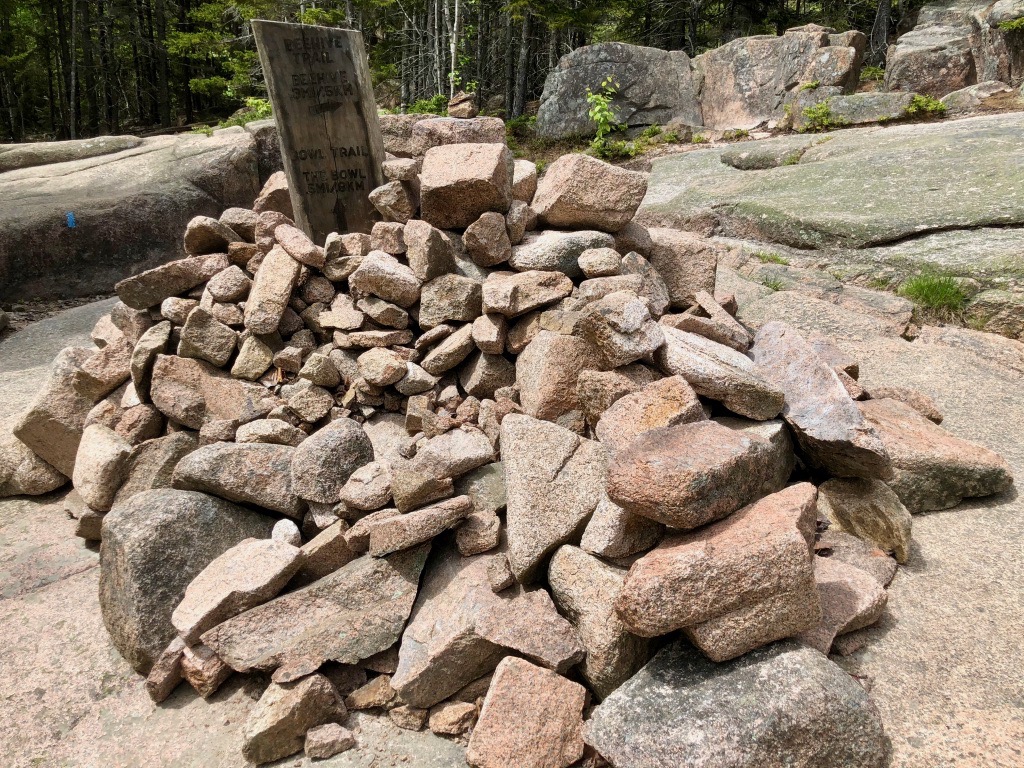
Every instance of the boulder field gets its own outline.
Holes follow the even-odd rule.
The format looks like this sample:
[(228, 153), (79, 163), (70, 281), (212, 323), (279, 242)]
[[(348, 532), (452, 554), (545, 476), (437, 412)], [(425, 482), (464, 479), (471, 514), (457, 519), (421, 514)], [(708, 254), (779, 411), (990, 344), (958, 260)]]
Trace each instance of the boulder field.
[[(315, 244), (291, 223), (284, 179), (273, 175), (251, 206), (189, 220), (182, 242), (186, 256), (122, 279), (117, 300), (91, 329), (92, 346), (66, 347), (2, 445), (0, 487), (6, 495), (45, 494), (73, 481), (64, 503), (81, 539), (100, 542), (98, 609), (115, 650), (142, 676), (152, 702), (168, 701), (183, 684), (213, 702), (246, 688), (252, 700), (224, 711), (242, 758), (261, 765), (305, 750), (309, 758), (379, 748), (367, 711), (386, 716), (389, 728), (453, 739), (471, 766), (621, 766), (695, 764), (881, 766), (892, 738), (867, 690), (826, 656), (884, 617), (898, 561), (913, 562), (912, 515), (1011, 490), (1014, 470), (998, 453), (940, 427), (943, 411), (924, 391), (860, 384), (860, 360), (779, 302), (788, 291), (763, 293), (727, 266), (729, 248), (697, 233), (644, 225), (635, 218), (650, 179), (579, 154), (562, 157), (541, 177), (500, 143), (484, 141), (491, 123), (469, 119), (419, 123), (408, 133), (408, 155), (384, 162), (388, 183), (370, 194), (383, 219), (368, 233), (335, 233)], [(810, 312), (840, 311), (838, 305), (806, 299)], [(889, 317), (877, 328), (898, 340)]]

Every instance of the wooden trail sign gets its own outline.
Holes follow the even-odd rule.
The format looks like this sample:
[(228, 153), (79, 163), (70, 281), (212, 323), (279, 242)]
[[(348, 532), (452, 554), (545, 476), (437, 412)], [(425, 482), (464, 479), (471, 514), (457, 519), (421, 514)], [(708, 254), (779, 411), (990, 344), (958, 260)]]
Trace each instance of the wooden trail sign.
[(277, 125), (281, 149), (297, 226), (321, 246), (329, 232), (369, 232), (379, 216), (367, 197), (370, 191), (384, 183), (381, 164), (386, 157), (361, 33), (357, 31), (253, 19), (252, 26)]

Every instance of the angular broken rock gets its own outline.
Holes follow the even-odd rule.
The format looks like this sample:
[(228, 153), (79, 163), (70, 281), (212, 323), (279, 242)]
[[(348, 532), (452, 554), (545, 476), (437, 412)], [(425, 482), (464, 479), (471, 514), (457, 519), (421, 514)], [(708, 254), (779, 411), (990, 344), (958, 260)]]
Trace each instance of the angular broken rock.
[(14, 435), (41, 459), (69, 478), (72, 474), (87, 416), (94, 405), (94, 399), (80, 394), (74, 387), (75, 374), (88, 359), (91, 353), (85, 349), (69, 347), (60, 351), (53, 362), (46, 382), (31, 404), (13, 428)]
[(578, 380), (583, 371), (600, 367), (597, 354), (593, 347), (582, 339), (545, 330), (538, 333), (516, 359), (516, 373), (523, 410), (529, 415), (539, 419), (553, 420), (573, 410), (580, 410), (582, 406), (577, 389)]
[(583, 310), (579, 325), (578, 333), (596, 349), (603, 363), (601, 367), (611, 369), (650, 357), (664, 342), (663, 328), (653, 321), (647, 306), (635, 293), (628, 291), (618, 291), (590, 304)]
[(871, 387), (868, 399), (878, 400), (883, 399), (891, 399), (899, 401), (909, 406), (936, 424), (941, 424), (944, 418), (940, 408), (932, 398), (920, 391), (909, 387), (891, 386)]
[(670, 376), (650, 384), (635, 393), (625, 395), (617, 400), (601, 417), (595, 430), (596, 437), (613, 451), (624, 448), (640, 434), (654, 429), (703, 420), (707, 417), (696, 393), (681, 376)]
[(191, 311), (185, 324), (181, 331), (181, 340), (177, 351), (180, 356), (205, 360), (220, 368), (226, 364), (235, 350), (238, 334), (200, 306)]
[(549, 165), (543, 177), (539, 182), (531, 204), (542, 221), (550, 226), (574, 229), (595, 228), (614, 233), (623, 228), (633, 217), (647, 190), (648, 174), (620, 168), (585, 154), (566, 154)]
[(263, 260), (246, 303), (244, 314), (244, 326), (256, 334), (270, 334), (277, 330), (300, 275), (303, 266), (288, 254), (281, 246), (275, 246)]
[(472, 510), (472, 504), (468, 496), (460, 496), (404, 514), (398, 515), (381, 520), (371, 527), (369, 533), (369, 554), (374, 557), (381, 557), (396, 551), (403, 550), (431, 540), (442, 532), (459, 524)]
[(404, 308), (410, 307), (419, 299), (422, 282), (409, 267), (401, 263), (393, 256), (375, 249), (365, 256), (359, 266), (349, 278), (349, 283), (352, 288), (375, 296)]
[(346, 537), (349, 529), (345, 520), (335, 520), (302, 547), (302, 558), (298, 573), (292, 583), (293, 586), (305, 585), (332, 573), (358, 557), (358, 553), (351, 548)]
[(139, 493), (107, 514), (103, 528), (103, 543), (100, 554), (100, 604), (105, 624), (116, 648), (137, 671), (146, 673), (176, 634), (171, 618), (172, 612), (181, 601), (190, 582), (216, 557), (246, 538), (269, 536), (273, 523), (272, 518), (202, 493), (165, 489)]
[(831, 527), (819, 534), (815, 544), (815, 550), (818, 557), (828, 557), (855, 567), (869, 574), (883, 586), (888, 586), (898, 571), (898, 566), (895, 560), (886, 553), (874, 546), (852, 535), (839, 530), (835, 527)]
[(486, 354), (479, 352), (470, 357), (460, 372), (459, 381), (467, 395), (482, 399), (493, 399), (497, 390), (515, 385), (516, 379), (516, 366), (501, 354)]
[(142, 402), (150, 402), (150, 390), (153, 368), (157, 356), (166, 352), (171, 336), (172, 326), (170, 322), (164, 321), (153, 326), (142, 334), (132, 352), (130, 364), (130, 374), (137, 395)]
[(627, 394), (639, 391), (644, 386), (662, 377), (658, 373), (641, 364), (633, 364), (610, 371), (599, 371), (587, 369), (580, 372), (577, 382), (577, 396), (581, 407), (590, 425), (595, 426), (604, 413), (617, 400)]
[(524, 583), (533, 580), (542, 561), (556, 548), (580, 533), (603, 495), (606, 451), (599, 443), (585, 439), (565, 428), (524, 415), (510, 414), (501, 423), (502, 462), (504, 467), (507, 499), (507, 532), (509, 561), (518, 581)]
[(583, 649), (574, 629), (558, 612), (544, 590), (527, 591), (517, 586), (498, 595), (492, 591), (488, 577), (491, 555), (463, 557), (450, 546), (439, 552), (431, 562), (399, 650), (399, 662), (391, 684), (404, 701), (418, 707), (429, 707), (449, 697), (471, 682), (491, 671), (510, 650), (516, 651), (548, 667), (565, 670), (582, 658)]
[(466, 229), (464, 237), (464, 244), (469, 255), (475, 264), (485, 267), (489, 267), (508, 261), (512, 254), (512, 245), (506, 227), (505, 217), (496, 212), (486, 212)]
[(246, 759), (256, 764), (268, 763), (302, 751), (307, 731), (325, 723), (345, 718), (345, 709), (330, 681), (323, 675), (315, 674), (293, 683), (283, 684), (271, 683), (252, 710), (243, 728), (243, 754)]
[(425, 152), (420, 178), (421, 215), (424, 220), (441, 229), (467, 228), (485, 212), (492, 211), (504, 214), (512, 202), (513, 155), (504, 144), (465, 143), (433, 147)]
[(94, 400), (107, 396), (127, 380), (130, 375), (130, 364), (132, 352), (131, 342), (125, 336), (120, 336), (89, 357), (74, 374), (74, 386), (82, 394)]
[(55, 468), (40, 458), (24, 443), (12, 434), (0, 435), (0, 498), (18, 495), (40, 495), (48, 493), (64, 485), (68, 479)]
[(828, 654), (837, 636), (869, 626), (879, 620), (887, 602), (887, 593), (876, 578), (856, 567), (830, 557), (814, 557), (814, 573), (822, 609), (822, 620), (818, 625), (797, 635), (797, 639), (815, 648), (824, 654)]
[(573, 289), (572, 280), (560, 272), (532, 270), (518, 273), (500, 272), (491, 272), (483, 283), (482, 308), (484, 313), (499, 314), (509, 318), (517, 317), (539, 307), (553, 303), (571, 294)]
[(218, 273), (228, 268), (230, 264), (226, 253), (216, 253), (211, 255), (195, 256), (170, 262), (120, 281), (115, 286), (115, 290), (123, 303), (132, 309), (143, 310), (161, 303), (167, 298), (183, 294), (209, 280)]
[(482, 290), (481, 283), (471, 278), (455, 274), (446, 274), (437, 277), (423, 285), (420, 297), (420, 306), (419, 325), (426, 330), (448, 322), (473, 322), (481, 313), (481, 302)]
[(769, 322), (757, 332), (752, 353), (758, 372), (785, 393), (784, 418), (793, 430), (798, 445), (812, 464), (835, 476), (873, 478), (885, 480), (892, 477), (892, 465), (885, 447), (873, 428), (867, 423), (833, 370), (814, 351), (804, 338), (792, 328), (780, 322)]
[(820, 768), (876, 768), (886, 763), (888, 748), (880, 717), (862, 686), (839, 667), (815, 650), (787, 641), (760, 649), (725, 665), (711, 663), (680, 641), (663, 648), (640, 672), (603, 702), (587, 722), (584, 739), (600, 753), (617, 766), (674, 766), (756, 768), (787, 765)]
[(110, 429), (99, 424), (93, 424), (86, 428), (77, 454), (72, 478), (75, 488), (89, 507), (96, 511), (105, 512), (110, 510), (117, 492), (126, 478), (128, 458), (133, 447), (123, 438)]
[(438, 376), (460, 364), (473, 350), (472, 332), (473, 324), (467, 324), (458, 329), (430, 351), (420, 364), (423, 369), (432, 375)]
[(299, 496), (310, 501), (325, 503), (334, 503), (338, 501), (340, 492), (355, 470), (374, 460), (373, 447), (368, 436), (359, 423), (347, 418), (340, 418), (331, 422), (308, 437), (295, 450), (290, 471), (291, 483)]
[(186, 646), (184, 641), (179, 637), (175, 637), (166, 648), (154, 662), (146, 680), (146, 688), (147, 692), (154, 703), (159, 703), (167, 699), (182, 680), (182, 666), (183, 656)]
[(577, 683), (570, 681), (551, 671), (537, 667), (522, 659), (509, 657), (498, 665), (468, 746), (467, 761), (476, 768), (507, 768), (514, 765), (518, 768), (567, 768), (583, 756), (583, 727), (582, 712), (586, 697), (586, 689)]
[(791, 636), (818, 623), (821, 612), (814, 581), (811, 548), (814, 542), (816, 489), (805, 482), (773, 494), (706, 528), (665, 538), (659, 546), (633, 563), (615, 607), (626, 628), (640, 636), (653, 637), (684, 627), (691, 640), (713, 660), (722, 661), (778, 639)]
[(356, 743), (355, 738), (351, 731), (336, 723), (328, 723), (314, 727), (306, 732), (304, 743), (304, 755), (312, 760), (320, 760), (329, 758), (353, 748)]
[(711, 421), (700, 421), (644, 432), (615, 454), (608, 469), (607, 492), (611, 500), (628, 511), (680, 529), (695, 528), (726, 516), (763, 495), (767, 482), (779, 473), (770, 460), (778, 456), (768, 441), (755, 435), (734, 431)]
[(429, 544), (381, 558), (361, 557), (306, 587), (286, 594), (228, 620), (203, 635), (202, 642), (212, 648), (225, 662), (238, 671), (278, 669), (275, 678), (283, 680), (295, 679), (316, 670), (327, 660), (353, 665), (388, 648), (398, 640), (415, 600), (419, 576), (429, 551)]
[(170, 355), (158, 355), (154, 364), (151, 397), (154, 405), (169, 419), (197, 431), (207, 422), (216, 420), (233, 421), (250, 421), (269, 412), (273, 406), (269, 402), (267, 390), (261, 386), (231, 378), (227, 373), (202, 361)]
[(912, 519), (909, 512), (892, 489), (879, 480), (833, 478), (819, 485), (818, 508), (819, 517), (829, 520), (836, 529), (852, 534), (887, 552), (892, 552), (898, 563), (905, 563), (909, 557)]
[(584, 551), (610, 559), (626, 557), (649, 549), (658, 543), (664, 532), (664, 526), (648, 518), (628, 512), (603, 495), (586, 527), (581, 540), (580, 546)]
[(181, 459), (174, 470), (173, 487), (185, 490), (203, 491), (231, 501), (249, 503), (301, 520), (306, 508), (293, 487), (291, 469), (293, 457), (297, 449), (290, 446), (259, 443), (234, 443), (220, 442), (203, 446)]
[(706, 239), (698, 235), (673, 229), (650, 228), (652, 247), (648, 257), (651, 265), (662, 278), (667, 286), (672, 307), (683, 310), (696, 302), (696, 294), (702, 291), (710, 294), (714, 293), (719, 248)]
[(458, 477), (492, 461), (494, 454), (494, 449), (486, 435), (478, 429), (468, 426), (462, 429), (455, 429), (428, 440), (419, 447), (411, 463), (413, 468), (430, 477), (437, 479)]
[(435, 734), (457, 736), (464, 734), (472, 728), (477, 718), (477, 708), (475, 704), (466, 702), (452, 701), (437, 705), (430, 710), (428, 724), (429, 729)]
[(180, 636), (190, 644), (194, 644), (202, 633), (229, 618), (275, 597), (299, 568), (302, 554), (296, 546), (272, 539), (246, 539), (213, 560), (187, 587), (184, 598), (172, 613), (172, 621)]
[(159, 488), (171, 488), (174, 469), (181, 458), (198, 448), (198, 438), (194, 432), (183, 431), (146, 441), (135, 447), (129, 457), (125, 481), (121, 486), (114, 499), (114, 506), (119, 506), (138, 493)]
[(557, 550), (548, 567), (548, 579), (556, 604), (577, 630), (587, 654), (580, 668), (581, 674), (601, 699), (605, 698), (641, 668), (648, 659), (649, 640), (630, 634), (615, 612), (614, 603), (624, 583), (627, 571), (608, 564), (576, 547), (565, 545)]
[(347, 508), (362, 511), (372, 511), (384, 507), (391, 499), (391, 465), (385, 461), (374, 461), (364, 465), (353, 472), (340, 491), (340, 500), (345, 504)]
[(185, 679), (202, 698), (209, 698), (227, 679), (233, 671), (208, 648), (202, 645), (184, 648), (181, 666), (182, 674)]
[(226, 224), (208, 216), (196, 216), (188, 222), (184, 236), (184, 247), (186, 252), (191, 255), (200, 255), (226, 251), (228, 244), (242, 240), (238, 234)]
[(656, 353), (656, 362), (665, 373), (682, 376), (698, 394), (718, 401), (737, 414), (758, 420), (772, 419), (782, 411), (785, 397), (781, 389), (757, 373), (753, 362), (746, 356), (730, 348), (694, 334), (663, 326), (665, 343)]
[(406, 259), (415, 277), (424, 283), (442, 275), (457, 271), (451, 242), (444, 233), (422, 220), (411, 220), (405, 226), (403, 232), (406, 248)]
[(945, 509), (955, 506), (964, 498), (990, 495), (1005, 491), (1013, 485), (1012, 469), (1000, 455), (978, 444), (959, 438), (930, 421), (908, 405), (892, 399), (866, 401), (857, 405), (892, 460), (895, 476), (887, 483), (911, 513)]

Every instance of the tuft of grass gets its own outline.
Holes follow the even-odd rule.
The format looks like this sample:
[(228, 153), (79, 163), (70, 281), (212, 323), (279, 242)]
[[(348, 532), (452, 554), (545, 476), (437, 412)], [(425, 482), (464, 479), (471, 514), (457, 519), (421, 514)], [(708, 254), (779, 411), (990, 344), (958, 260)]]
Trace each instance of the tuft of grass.
[(820, 87), (820, 80), (815, 80), (803, 84), (799, 87), (799, 91), (804, 91), (815, 90)]
[(775, 253), (760, 251), (753, 253), (753, 256), (760, 260), (763, 263), (770, 263), (789, 266), (790, 262), (787, 258)]
[(885, 290), (889, 288), (890, 282), (888, 279), (876, 276), (869, 279), (867, 282), (868, 287), (877, 290)]
[(678, 132), (674, 131), (666, 131), (662, 136), (663, 142), (668, 143), (678, 143), (681, 141), (681, 137), (679, 136)]
[(694, 134), (691, 139), (691, 143), (696, 144), (701, 144), (708, 143), (709, 139), (702, 134)]
[(1024, 17), (1018, 17), (1018, 18), (1001, 22), (998, 24), (998, 28), (1003, 31), (1019, 31), (1024, 30)]
[(861, 69), (860, 78), (860, 82), (879, 82), (884, 80), (885, 74), (884, 68), (878, 66), (866, 65)]
[(749, 138), (749, 132), (745, 129), (731, 129), (723, 132), (723, 140), (730, 141), (740, 140), (745, 138)]
[(912, 99), (910, 105), (905, 109), (904, 113), (907, 117), (916, 118), (939, 118), (945, 115), (947, 108), (941, 101), (930, 96), (924, 95), (915, 95)]
[(963, 311), (967, 298), (957, 280), (950, 276), (924, 273), (907, 279), (899, 288), (899, 294), (909, 299), (923, 308), (942, 317), (951, 317)]
[(663, 130), (661, 126), (657, 124), (654, 124), (647, 127), (640, 135), (643, 138), (648, 139), (652, 139), (661, 135)]
[(765, 277), (762, 281), (762, 285), (763, 285), (773, 291), (781, 291), (785, 288), (785, 284), (780, 279), (773, 277)]

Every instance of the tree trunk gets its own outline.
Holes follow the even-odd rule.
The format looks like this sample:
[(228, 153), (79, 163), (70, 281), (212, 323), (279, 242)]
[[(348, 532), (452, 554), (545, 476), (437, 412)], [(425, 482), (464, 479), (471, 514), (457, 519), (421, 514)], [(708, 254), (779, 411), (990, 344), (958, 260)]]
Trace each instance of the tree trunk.
[(531, 13), (526, 9), (523, 16), (515, 84), (515, 90), (512, 111), (512, 118), (520, 117), (525, 111), (525, 104), (527, 97), (530, 44), (530, 37), (532, 30)]
[(99, 124), (96, 82), (95, 57), (92, 30), (93, 23), (91, 13), (91, 3), (87, 1), (82, 4), (82, 17), (83, 33), (82, 37), (84, 60), (85, 96), (86, 112), (85, 128), (84, 133), (95, 136), (99, 133)]
[(889, 29), (892, 7), (891, 0), (879, 0), (874, 21), (869, 39), (868, 63), (878, 66), (885, 66), (888, 45)]

